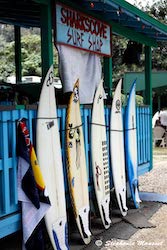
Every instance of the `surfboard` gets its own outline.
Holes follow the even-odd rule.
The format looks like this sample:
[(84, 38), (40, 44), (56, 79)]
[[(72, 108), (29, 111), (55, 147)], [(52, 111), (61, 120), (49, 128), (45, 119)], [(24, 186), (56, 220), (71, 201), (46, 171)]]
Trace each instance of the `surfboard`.
[(66, 127), (66, 147), (67, 167), (69, 187), (73, 209), (77, 225), (82, 238), (85, 244), (88, 244), (91, 240), (91, 233), (89, 229), (89, 214), (90, 208), (89, 203), (88, 180), (84, 145), (83, 126), (81, 118), (79, 96), (79, 81), (78, 79), (74, 85), (73, 91), (70, 97), (69, 103), (67, 108)]
[(96, 197), (97, 202), (101, 218), (103, 224), (106, 229), (110, 227), (111, 221), (109, 216), (110, 194), (110, 181), (109, 172), (108, 151), (106, 133), (105, 117), (104, 110), (104, 105), (103, 96), (104, 92), (103, 87), (103, 82), (101, 81), (96, 91), (94, 98), (92, 113), (91, 134), (91, 146), (92, 166), (93, 178)]
[(138, 208), (141, 201), (139, 197), (138, 184), (138, 177), (137, 170), (138, 172), (137, 152), (137, 139), (136, 118), (136, 102), (135, 98), (136, 80), (132, 84), (129, 96), (125, 113), (125, 139), (126, 165), (128, 176), (128, 180), (132, 198), (134, 202), (135, 207)]
[(125, 217), (127, 213), (126, 198), (126, 188), (125, 167), (125, 162), (124, 141), (124, 131), (123, 126), (122, 107), (121, 96), (122, 78), (118, 83), (116, 88), (115, 91), (112, 103), (111, 115), (110, 124), (110, 149), (111, 155), (112, 171), (114, 187), (117, 200), (121, 213)]
[(44, 81), (40, 96), (38, 109), (37, 122), (37, 154), (39, 163), (46, 185), (47, 190), (51, 204), (51, 207), (46, 214), (45, 219), (46, 226), (52, 245), (54, 249), (68, 249), (67, 222), (66, 210), (65, 195), (64, 184), (63, 167), (62, 162), (60, 140), (58, 126), (58, 120), (57, 116), (55, 94), (54, 90), (53, 77), (53, 66), (51, 66), (48, 72)]

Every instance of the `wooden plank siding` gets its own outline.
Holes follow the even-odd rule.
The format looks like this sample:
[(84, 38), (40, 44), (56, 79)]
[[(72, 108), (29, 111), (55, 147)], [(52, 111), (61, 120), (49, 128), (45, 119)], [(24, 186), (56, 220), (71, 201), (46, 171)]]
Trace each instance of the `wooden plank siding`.
[[(8, 110), (0, 110), (0, 238), (10, 234), (20, 229), (21, 223), (17, 193), (17, 157), (16, 153), (17, 137), (17, 120), (23, 117), (27, 119), (27, 125), (29, 129), (31, 139), (35, 147), (36, 144), (35, 136), (36, 126), (36, 117), (37, 113), (36, 109), (22, 109), (18, 110), (14, 109)], [(151, 131), (149, 130), (150, 126), (150, 109), (147, 105), (143, 107), (137, 107), (137, 133), (138, 155), (138, 171), (139, 175), (143, 174), (151, 169), (150, 162), (150, 135)], [(88, 168), (88, 174), (90, 197), (93, 197), (93, 183), (91, 163), (91, 155), (90, 151), (91, 145), (90, 139), (91, 127), (91, 106), (86, 106), (81, 106), (81, 112), (83, 125), (85, 144), (87, 168)], [(65, 134), (66, 107), (58, 108), (58, 122), (60, 130), (60, 134), (62, 149), (62, 156), (64, 169), (66, 197), (68, 205), (70, 204), (69, 200), (66, 170)], [(109, 128), (111, 107), (106, 106), (105, 111), (106, 129), (108, 144), (109, 149)], [(111, 185), (112, 188), (112, 182), (111, 161), (109, 161)]]

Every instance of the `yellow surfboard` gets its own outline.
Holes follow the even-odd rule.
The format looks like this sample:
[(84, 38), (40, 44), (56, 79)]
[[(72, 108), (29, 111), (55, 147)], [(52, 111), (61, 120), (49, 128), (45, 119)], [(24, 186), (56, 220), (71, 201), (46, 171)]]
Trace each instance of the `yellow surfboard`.
[(81, 118), (79, 96), (79, 81), (78, 79), (73, 88), (73, 92), (70, 97), (69, 104), (67, 109), (66, 128), (66, 145), (67, 165), (68, 179), (71, 198), (72, 203), (77, 225), (82, 238), (85, 244), (88, 244), (91, 240), (91, 233), (89, 229), (89, 209), (90, 211), (89, 201), (88, 182), (87, 173), (85, 153), (84, 142), (83, 130), (83, 126)]

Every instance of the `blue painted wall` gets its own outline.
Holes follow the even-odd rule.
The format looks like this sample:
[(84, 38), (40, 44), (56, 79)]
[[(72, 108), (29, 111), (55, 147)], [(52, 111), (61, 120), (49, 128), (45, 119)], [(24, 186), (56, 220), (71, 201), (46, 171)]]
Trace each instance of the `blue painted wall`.
[[(21, 216), (19, 212), (19, 207), (17, 193), (17, 155), (16, 157), (17, 120), (23, 117), (27, 119), (27, 123), (30, 133), (31, 140), (35, 147), (36, 141), (35, 142), (36, 120), (36, 109), (30, 110), (20, 109), (22, 110), (12, 110), (0, 111), (0, 238), (10, 234), (20, 229), (21, 221)], [(137, 107), (137, 132), (138, 154), (138, 171), (139, 175), (143, 174), (151, 169), (150, 162), (150, 133), (149, 129), (150, 125), (150, 108), (146, 106), (144, 107)], [(86, 158), (88, 171), (90, 196), (91, 198), (93, 191), (91, 163), (90, 148), (90, 140), (91, 108), (86, 107), (81, 107), (81, 111), (83, 122), (84, 136), (85, 140)], [(62, 154), (65, 177), (65, 183), (67, 199), (69, 204), (68, 188), (66, 172), (65, 145), (65, 132), (66, 108), (64, 107), (58, 109), (58, 121), (60, 130), (62, 150)], [(110, 107), (105, 107), (106, 131), (109, 145), (109, 133), (110, 111)], [(111, 186), (112, 182), (111, 163), (110, 165), (110, 170)]]

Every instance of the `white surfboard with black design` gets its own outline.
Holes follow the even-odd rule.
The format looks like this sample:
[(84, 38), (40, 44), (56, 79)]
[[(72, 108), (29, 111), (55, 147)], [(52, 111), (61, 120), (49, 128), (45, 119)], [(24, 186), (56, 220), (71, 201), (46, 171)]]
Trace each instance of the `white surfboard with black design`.
[(51, 206), (45, 216), (46, 227), (54, 250), (61, 249), (69, 249), (68, 246), (67, 225), (65, 197), (64, 182), (62, 161), (61, 152), (59, 133), (57, 116), (55, 96), (53, 76), (53, 66), (51, 66), (46, 76), (42, 89), (40, 97), (38, 109), (37, 124), (37, 154), (41, 170), (46, 184), (46, 188), (48, 193), (51, 204)]
[(107, 147), (106, 128), (105, 124), (104, 105), (103, 97), (104, 93), (103, 86), (103, 82), (101, 81), (96, 91), (93, 104), (92, 116), (91, 133), (91, 147), (92, 163), (93, 177), (96, 196), (102, 222), (105, 228), (109, 228), (111, 223), (110, 216), (109, 216), (110, 194), (110, 183), (109, 172), (108, 151)]
[(119, 207), (122, 214), (124, 217), (127, 213), (126, 198), (126, 189), (125, 168), (125, 162), (124, 141), (124, 136), (123, 123), (122, 108), (121, 95), (122, 79), (121, 79), (116, 87), (112, 103), (111, 115), (110, 128), (110, 148), (111, 152), (112, 172), (115, 191), (116, 196)]

